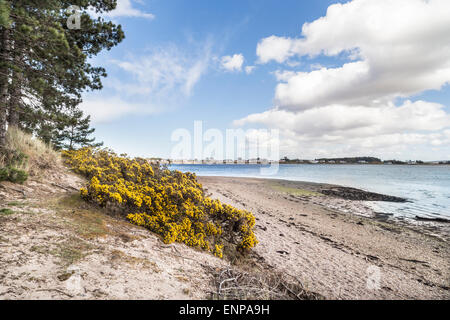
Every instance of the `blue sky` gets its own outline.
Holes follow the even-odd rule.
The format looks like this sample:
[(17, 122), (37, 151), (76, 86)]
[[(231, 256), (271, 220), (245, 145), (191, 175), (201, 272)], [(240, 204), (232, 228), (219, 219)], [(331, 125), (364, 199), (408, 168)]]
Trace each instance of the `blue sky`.
[[(118, 152), (150, 157), (169, 157), (174, 144), (170, 140), (172, 132), (178, 128), (193, 130), (194, 120), (202, 120), (205, 128), (272, 128), (280, 130), (280, 156), (311, 158), (326, 156), (352, 156), (367, 155), (401, 159), (450, 159), (450, 96), (449, 47), (442, 45), (448, 37), (450, 17), (442, 13), (430, 27), (428, 18), (450, 7), (448, 2), (436, 0), (428, 4), (418, 0), (399, 0), (394, 7), (387, 1), (341, 1), (345, 6), (334, 5), (339, 1), (316, 0), (312, 1), (289, 0), (277, 1), (245, 0), (234, 1), (120, 0), (117, 9), (109, 18), (122, 25), (127, 37), (120, 45), (94, 58), (93, 63), (106, 67), (108, 74), (103, 90), (85, 94), (82, 108), (92, 116), (97, 138)], [(421, 35), (415, 28), (421, 23), (428, 24)], [(429, 36), (441, 33), (442, 37), (433, 39)], [(409, 20), (416, 21), (417, 26), (409, 25)], [(313, 23), (305, 30), (304, 23)], [(356, 10), (361, 18), (355, 19)]]

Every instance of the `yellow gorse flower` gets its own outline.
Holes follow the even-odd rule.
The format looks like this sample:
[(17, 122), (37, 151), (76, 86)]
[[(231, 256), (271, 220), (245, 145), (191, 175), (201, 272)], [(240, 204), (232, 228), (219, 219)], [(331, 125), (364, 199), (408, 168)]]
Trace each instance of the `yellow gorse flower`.
[(254, 234), (255, 217), (248, 211), (240, 210), (205, 196), (202, 186), (196, 179), (195, 174), (167, 170), (140, 158), (131, 159), (124, 156), (118, 156), (110, 150), (94, 150), (89, 147), (73, 151), (63, 151), (64, 160), (74, 171), (87, 177), (89, 181), (86, 187), (80, 190), (80, 194), (85, 200), (126, 213), (126, 218), (133, 224), (144, 227), (160, 235), (165, 243), (181, 242), (189, 246), (196, 247), (209, 251), (218, 257), (223, 258), (224, 241), (237, 249), (243, 251), (253, 248), (258, 242)]

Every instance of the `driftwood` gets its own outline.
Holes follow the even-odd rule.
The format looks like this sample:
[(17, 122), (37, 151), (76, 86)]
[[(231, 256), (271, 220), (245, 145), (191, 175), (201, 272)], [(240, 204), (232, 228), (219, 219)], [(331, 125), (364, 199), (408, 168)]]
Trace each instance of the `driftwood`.
[(55, 288), (50, 288), (52, 289), (40, 289), (36, 291), (54, 291), (62, 294), (67, 296), (71, 298), (73, 298), (73, 295), (71, 295), (59, 289)]
[(18, 189), (11, 186), (5, 186), (1, 184), (0, 183), (0, 187), (6, 190), (10, 189), (11, 190), (15, 191), (22, 194), (25, 198), (26, 196), (26, 194), (24, 190)]
[[(241, 272), (230, 268), (226, 268), (215, 274), (215, 281), (216, 291), (211, 293), (215, 299), (232, 299), (243, 300), (247, 299), (256, 300), (263, 300), (267, 299), (272, 300), (314, 300), (321, 299), (320, 295), (311, 292), (305, 289), (302, 283), (297, 279), (288, 274), (260, 272), (262, 273), (255, 273)], [(286, 276), (293, 277), (289, 281)]]
[(76, 188), (71, 186), (63, 186), (53, 182), (51, 184), (54, 186), (58, 187), (67, 191), (78, 191), (80, 190)]

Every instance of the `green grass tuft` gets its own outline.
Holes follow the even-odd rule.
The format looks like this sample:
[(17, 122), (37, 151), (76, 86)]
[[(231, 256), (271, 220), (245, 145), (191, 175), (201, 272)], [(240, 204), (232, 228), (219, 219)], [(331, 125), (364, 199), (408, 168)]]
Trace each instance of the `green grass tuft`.
[(8, 208), (4, 208), (0, 209), (0, 215), (6, 216), (9, 215), (14, 214), (14, 211)]
[(28, 174), (26, 171), (12, 167), (13, 166), (6, 166), (8, 167), (0, 168), (0, 181), (9, 181), (15, 183), (23, 184), (27, 179), (28, 178)]

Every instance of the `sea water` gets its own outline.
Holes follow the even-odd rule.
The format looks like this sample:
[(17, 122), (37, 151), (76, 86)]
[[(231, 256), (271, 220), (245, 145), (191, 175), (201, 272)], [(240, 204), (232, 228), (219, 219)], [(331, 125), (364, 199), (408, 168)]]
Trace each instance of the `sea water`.
[(207, 165), (182, 165), (171, 165), (169, 169), (195, 173), (199, 176), (217, 176), (242, 177), (269, 178), (335, 184), (363, 189), (369, 191), (406, 198), (410, 201), (403, 203), (379, 202), (367, 202), (375, 211), (392, 215), (399, 218), (413, 218), (417, 216), (427, 218), (450, 218), (450, 166), (446, 165), (349, 165), (342, 164), (338, 165), (317, 164), (281, 164), (275, 174), (270, 176), (262, 175), (260, 170), (264, 165), (251, 164)]

